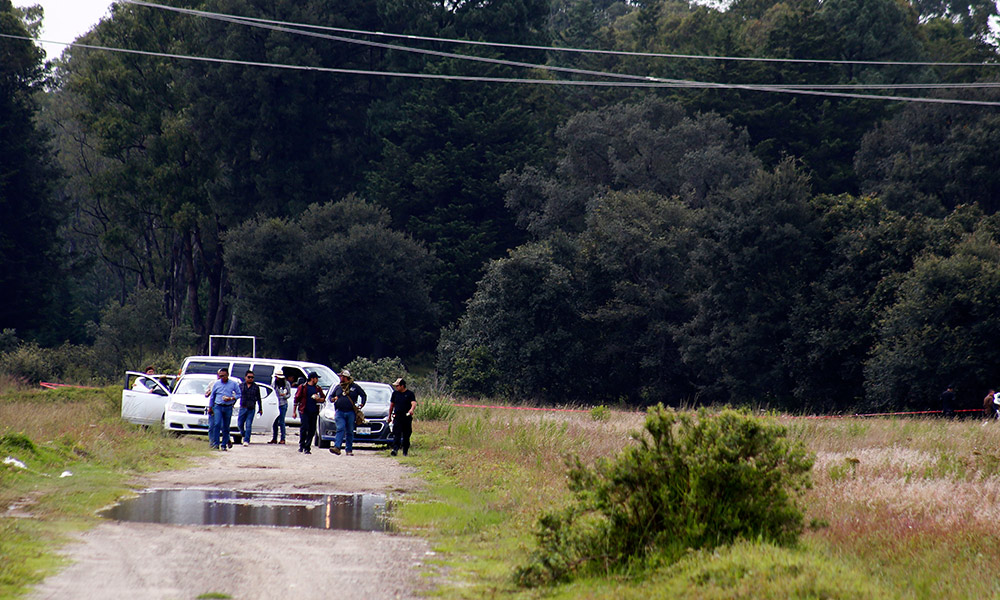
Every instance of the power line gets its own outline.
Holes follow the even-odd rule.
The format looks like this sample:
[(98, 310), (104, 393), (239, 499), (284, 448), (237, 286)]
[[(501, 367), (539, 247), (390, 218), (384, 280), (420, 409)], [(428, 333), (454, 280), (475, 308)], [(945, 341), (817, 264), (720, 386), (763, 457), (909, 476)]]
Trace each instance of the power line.
[(830, 96), (847, 98), (983, 106), (1000, 106), (1000, 102), (940, 98), (841, 93), (823, 91), (801, 90), (729, 84), (690, 82), (624, 81), (594, 81), (470, 76), (335, 68), (239, 60), (138, 50), (90, 44), (39, 39), (9, 34), (0, 34), (2, 38), (19, 39), (34, 42), (54, 44), (70, 47), (163, 58), (201, 62), (319, 72), (349, 75), (376, 76), (453, 81), (594, 87), (655, 88), (704, 88), (727, 89), (749, 89), (753, 91), (771, 91), (809, 95)]
[(126, 3), (186, 13), (201, 16), (225, 16), (245, 21), (342, 33), (444, 43), (472, 45), (488, 47), (602, 55), (701, 60), (785, 63), (886, 66), (925, 66), (998, 67), (1000, 63), (974, 62), (895, 61), (854, 60), (724, 56), (625, 51), (505, 43), (393, 33), (336, 27), (232, 15), (192, 9), (184, 9), (138, 0), (121, 0)]
[[(570, 68), (451, 53), (383, 43), (318, 33), (258, 22), (231, 15), (186, 9), (134, 0), (124, 0), (133, 4), (202, 17), (225, 22), (324, 39), (387, 49), (493, 64), (601, 77), (607, 77), (637, 81), (672, 84), (664, 87), (694, 87), (773, 92), (778, 93), (864, 99), (940, 102), (947, 100), (951, 103), (983, 105), (992, 106), (1000, 103), (980, 101), (860, 94), (816, 90), (784, 85), (763, 86), (758, 84), (726, 84), (654, 77)], [(632, 86), (636, 87), (656, 87), (654, 86)]]

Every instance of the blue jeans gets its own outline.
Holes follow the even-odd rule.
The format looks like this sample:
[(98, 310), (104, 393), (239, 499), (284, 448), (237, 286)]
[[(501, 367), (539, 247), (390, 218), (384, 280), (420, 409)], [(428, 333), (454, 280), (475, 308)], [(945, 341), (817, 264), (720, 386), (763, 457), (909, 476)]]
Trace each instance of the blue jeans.
[(214, 412), (213, 418), (216, 436), (211, 442), (213, 446), (227, 445), (231, 444), (230, 433), (231, 420), (233, 409), (233, 405), (217, 405), (213, 407)]
[(286, 436), (286, 427), (285, 418), (288, 406), (287, 404), (278, 406), (279, 413), (272, 426), (273, 433), (271, 439), (275, 441), (278, 440), (278, 432), (280, 426), (280, 434), (281, 432), (280, 440), (285, 442)]
[(356, 415), (353, 411), (348, 412), (337, 410), (335, 414), (335, 422), (336, 426), (335, 443), (336, 448), (340, 448), (346, 434), (346, 452), (352, 452), (354, 436), (354, 431)]
[(249, 443), (252, 431), (252, 426), (254, 418), (254, 407), (248, 407), (250, 408), (240, 407), (238, 415), (238, 428), (243, 442)]
[(213, 405), (212, 409), (212, 413), (208, 415), (208, 423), (209, 429), (208, 434), (211, 448), (218, 448), (219, 443), (219, 439), (217, 421), (217, 414), (215, 411)]

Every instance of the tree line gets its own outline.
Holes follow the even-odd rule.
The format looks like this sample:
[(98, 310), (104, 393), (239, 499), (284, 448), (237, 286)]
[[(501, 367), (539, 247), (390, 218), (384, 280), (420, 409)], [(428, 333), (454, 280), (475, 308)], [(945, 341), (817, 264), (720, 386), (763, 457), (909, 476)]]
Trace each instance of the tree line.
[[(742, 88), (601, 88), (450, 81), (300, 71), (71, 47), (48, 66), (32, 41), (0, 37), (0, 201), (9, 217), (0, 227), (4, 290), (0, 322), (6, 338), (46, 345), (110, 345), (112, 324), (132, 314), (156, 327), (154, 348), (203, 346), (213, 333), (260, 335), (266, 351), (342, 364), (360, 355), (432, 362), (456, 392), (552, 401), (641, 404), (691, 402), (759, 403), (807, 411), (926, 406), (949, 383), (970, 400), (1000, 381), (993, 306), (998, 290), (998, 115), (995, 107), (772, 93)], [(997, 55), (988, 24), (998, 9), (991, 2), (898, 2), (894, 0), (738, 0), (717, 8), (675, 1), (497, 0), (492, 2), (173, 0), (168, 5), (293, 23), (519, 45), (516, 49), (415, 40), (363, 45), (122, 4), (80, 40), (88, 44), (170, 54), (339, 69), (522, 78), (525, 70), (508, 64), (462, 61), (454, 53), (580, 70), (571, 74), (532, 69), (532, 77), (593, 80), (596, 71), (728, 84), (873, 85), (992, 83)], [(0, 0), (0, 32), (36, 38), (43, 14)], [(999, 101), (991, 88), (888, 93)], [(650, 53), (821, 61), (769, 62), (655, 57)], [(567, 53), (537, 47), (617, 49), (619, 55)], [(407, 53), (402, 44), (440, 52), (434, 55)]]

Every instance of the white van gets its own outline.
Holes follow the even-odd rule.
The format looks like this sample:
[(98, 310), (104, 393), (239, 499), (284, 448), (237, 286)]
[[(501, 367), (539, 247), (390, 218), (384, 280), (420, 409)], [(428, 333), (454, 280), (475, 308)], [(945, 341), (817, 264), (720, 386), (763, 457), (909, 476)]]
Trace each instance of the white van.
[[(319, 385), (326, 393), (332, 387), (339, 384), (339, 377), (330, 367), (317, 363), (301, 361), (278, 359), (223, 356), (190, 356), (185, 359), (181, 368), (181, 375), (190, 374), (216, 374), (220, 368), (226, 368), (231, 376), (242, 379), (247, 370), (252, 370), (258, 383), (274, 384), (274, 373), (280, 369), (294, 390), (289, 401), (290, 405), (294, 402), (295, 391), (300, 382), (304, 381), (310, 372), (319, 374)], [(290, 425), (300, 425), (300, 419), (293, 417), (293, 410), (290, 406), (286, 413), (285, 422)]]

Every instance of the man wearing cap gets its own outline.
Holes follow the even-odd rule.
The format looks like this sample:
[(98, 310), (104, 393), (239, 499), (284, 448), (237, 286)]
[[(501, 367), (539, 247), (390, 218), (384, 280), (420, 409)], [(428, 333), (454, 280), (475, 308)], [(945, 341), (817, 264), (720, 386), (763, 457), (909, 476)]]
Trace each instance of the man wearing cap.
[(388, 422), (393, 424), (393, 448), (390, 454), (395, 457), (401, 447), (404, 456), (408, 455), (412, 425), (413, 414), (417, 404), (414, 393), (406, 388), (406, 381), (399, 377), (393, 384), (395, 391), (391, 394)]
[(336, 430), (334, 445), (330, 447), (330, 452), (340, 455), (341, 451), (341, 446), (346, 436), (346, 456), (353, 456), (354, 429), (356, 422), (356, 408), (361, 409), (367, 401), (367, 395), (363, 388), (355, 383), (349, 370), (345, 369), (339, 373), (340, 383), (331, 390), (328, 400), (334, 401)]
[[(285, 444), (286, 432), (285, 416), (287, 411), (289, 398), (291, 394), (291, 387), (289, 383), (285, 378), (281, 368), (274, 375), (274, 388), (278, 398), (278, 415), (272, 425), (272, 440), (267, 443), (272, 444)], [(280, 428), (280, 443), (278, 439), (279, 426)]]
[(296, 396), (293, 411), (293, 417), (301, 416), (299, 448), (299, 452), (306, 454), (311, 454), (311, 444), (316, 432), (316, 428), (319, 411), (319, 405), (322, 401), (323, 392), (318, 383), (319, 375), (315, 372), (310, 372), (306, 384), (299, 386)]

